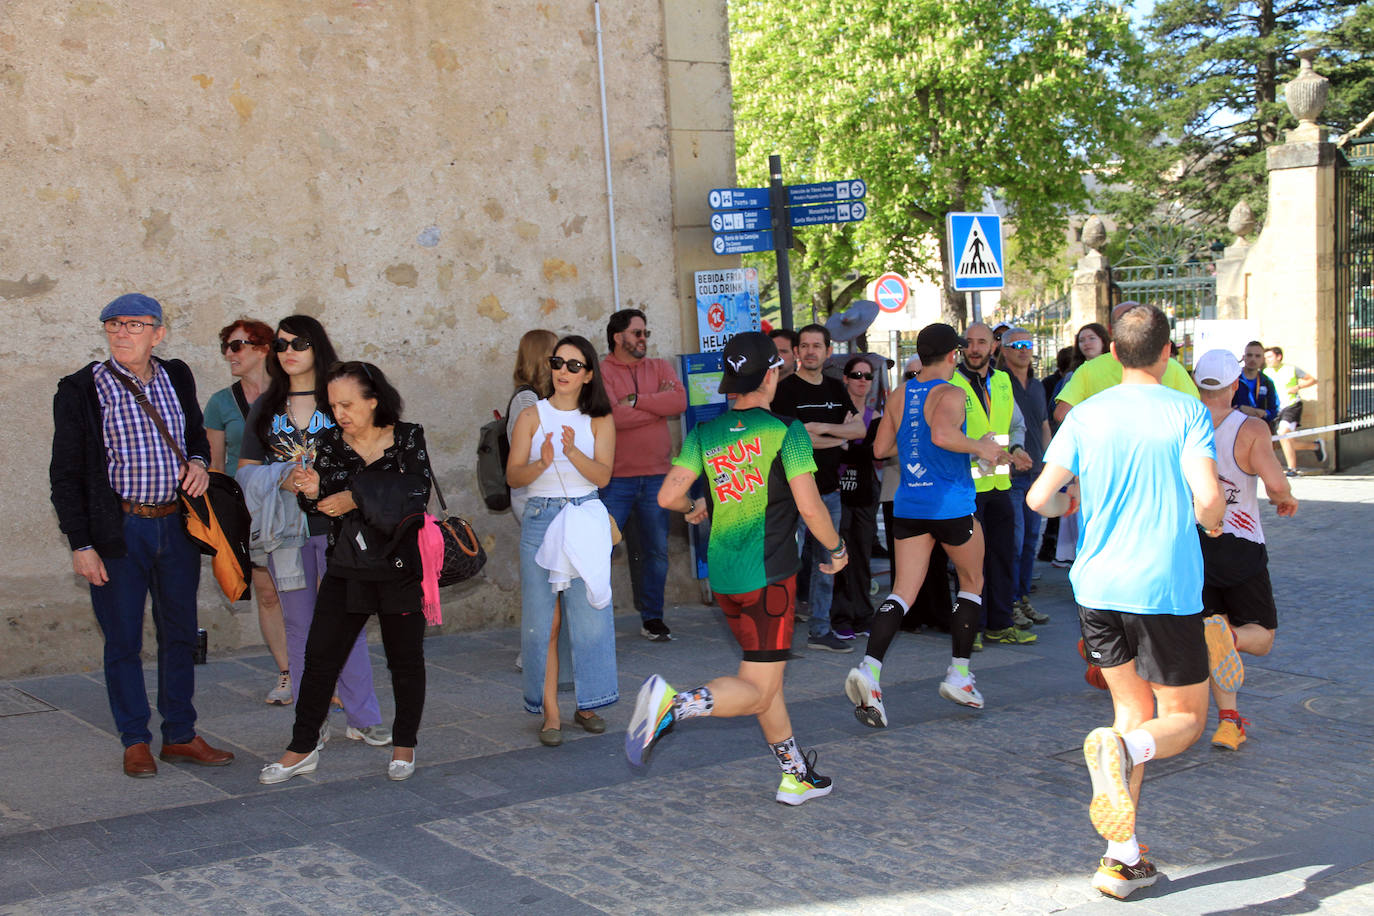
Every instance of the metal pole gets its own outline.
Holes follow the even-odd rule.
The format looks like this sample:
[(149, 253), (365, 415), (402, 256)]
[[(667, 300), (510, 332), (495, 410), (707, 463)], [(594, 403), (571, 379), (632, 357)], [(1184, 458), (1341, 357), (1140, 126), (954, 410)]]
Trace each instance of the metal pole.
[(605, 84), (600, 3), (595, 1), (594, 6), (597, 55), (606, 179), (610, 242), (614, 311), (620, 311), (620, 291), (618, 275), (618, 260), (611, 157)]
[(982, 319), (981, 294), (977, 291), (972, 291), (969, 295), (970, 297), (972, 322), (981, 323)]
[(790, 220), (786, 204), (786, 190), (782, 181), (781, 159), (779, 155), (769, 155), (770, 184), (770, 205), (774, 238), (774, 245), (782, 327), (789, 330), (793, 328), (792, 297), (788, 252), (792, 244)]

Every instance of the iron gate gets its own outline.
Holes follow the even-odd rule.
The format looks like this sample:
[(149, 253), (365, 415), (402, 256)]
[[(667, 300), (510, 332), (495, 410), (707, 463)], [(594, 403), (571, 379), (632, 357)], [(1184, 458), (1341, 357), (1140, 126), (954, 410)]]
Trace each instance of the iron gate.
[(1176, 264), (1163, 264), (1112, 267), (1113, 284), (1120, 289), (1120, 301), (1134, 301), (1158, 307), (1168, 316), (1173, 329), (1172, 338), (1179, 348), (1178, 358), (1183, 365), (1191, 367), (1194, 361), (1193, 347), (1195, 322), (1200, 319), (1207, 320), (1216, 318), (1216, 282), (1214, 265), (1206, 262), (1187, 262)]
[(1336, 325), (1335, 330), (1337, 380), (1335, 386), (1336, 422), (1345, 422), (1374, 415), (1374, 170), (1341, 166), (1336, 169)]

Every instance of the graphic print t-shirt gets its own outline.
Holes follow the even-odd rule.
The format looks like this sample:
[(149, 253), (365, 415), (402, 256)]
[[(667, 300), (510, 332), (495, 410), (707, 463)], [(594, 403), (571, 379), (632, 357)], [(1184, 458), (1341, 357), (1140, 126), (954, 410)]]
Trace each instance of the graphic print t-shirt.
[(708, 552), (709, 578), (713, 591), (729, 595), (743, 594), (783, 580), (799, 571), (800, 564), (795, 537), (798, 513), (788, 482), (795, 476), (816, 471), (809, 437), (801, 423), (787, 420), (759, 407), (746, 410), (733, 410), (695, 427), (686, 437), (674, 464), (703, 474), (714, 507)]
[[(804, 424), (814, 422), (842, 424), (853, 410), (852, 403), (843, 384), (839, 380), (825, 376), (820, 385), (812, 385), (796, 374), (779, 382), (772, 405), (773, 412), (781, 416), (799, 420)], [(816, 484), (821, 495), (839, 490), (839, 469), (845, 454), (841, 447), (814, 449), (814, 460), (816, 464)]]

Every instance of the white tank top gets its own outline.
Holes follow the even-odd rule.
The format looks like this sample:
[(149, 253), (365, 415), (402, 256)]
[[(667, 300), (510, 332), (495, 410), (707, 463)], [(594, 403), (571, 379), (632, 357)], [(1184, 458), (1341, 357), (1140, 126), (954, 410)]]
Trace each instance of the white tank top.
[(553, 433), (554, 462), (539, 475), (525, 490), (526, 497), (575, 497), (598, 491), (597, 486), (585, 478), (563, 453), (562, 437), (564, 425), (574, 429), (574, 445), (585, 455), (590, 457), (595, 455), (595, 441), (590, 416), (576, 409), (566, 411), (553, 408), (546, 398), (536, 403), (540, 423), (531, 442), (530, 457), (532, 464), (538, 461), (545, 435)]
[(1223, 495), (1226, 501), (1226, 510), (1223, 522), (1223, 532), (1260, 544), (1265, 543), (1260, 517), (1257, 495), (1257, 476), (1242, 471), (1236, 462), (1234, 451), (1237, 434), (1247, 416), (1235, 409), (1213, 431), (1217, 460), (1217, 471)]

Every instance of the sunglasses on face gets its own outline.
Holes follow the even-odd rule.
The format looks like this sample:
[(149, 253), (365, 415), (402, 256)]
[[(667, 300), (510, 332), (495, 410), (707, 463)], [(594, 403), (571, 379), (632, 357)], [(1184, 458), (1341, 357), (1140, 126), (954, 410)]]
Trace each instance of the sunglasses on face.
[(300, 336), (289, 341), (283, 338), (276, 338), (273, 345), (274, 350), (278, 353), (284, 353), (288, 348), (297, 352), (303, 352), (311, 348), (313, 344), (307, 339)]
[(576, 374), (580, 373), (588, 368), (588, 364), (576, 359), (567, 359), (557, 356), (551, 356), (547, 359), (552, 370), (561, 370), (566, 366), (569, 372)]
[(1019, 340), (1011, 342), (1005, 343), (1004, 346), (1014, 349), (1021, 350), (1029, 350), (1033, 349), (1034, 345), (1033, 341), (1029, 340)]
[(224, 354), (231, 351), (238, 354), (242, 349), (257, 346), (251, 341), (243, 339), (235, 339), (221, 343), (221, 353)]
[(872, 381), (874, 377), (873, 372), (866, 373), (855, 371), (846, 373), (847, 377), (854, 380), (859, 380)]
[(633, 330), (628, 330), (625, 332), (628, 336), (648, 340), (651, 336), (652, 331), (645, 329), (637, 329)]

